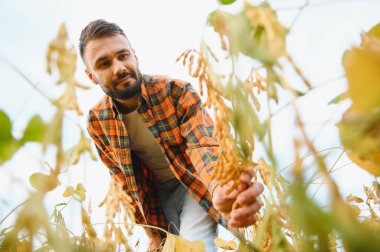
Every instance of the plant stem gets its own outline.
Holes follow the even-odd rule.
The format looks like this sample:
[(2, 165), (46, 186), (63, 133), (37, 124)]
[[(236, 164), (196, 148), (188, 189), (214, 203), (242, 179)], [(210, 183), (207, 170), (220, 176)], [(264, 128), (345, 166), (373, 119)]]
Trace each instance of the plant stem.
[(0, 227), (4, 221), (14, 212), (20, 207), (25, 204), (28, 200), (28, 199), (24, 201), (11, 210), (0, 222)]

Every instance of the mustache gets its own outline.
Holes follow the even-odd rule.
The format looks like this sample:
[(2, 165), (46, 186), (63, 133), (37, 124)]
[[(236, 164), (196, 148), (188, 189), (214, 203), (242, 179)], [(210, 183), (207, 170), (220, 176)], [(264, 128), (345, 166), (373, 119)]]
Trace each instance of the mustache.
[(135, 78), (135, 74), (131, 72), (126, 71), (126, 72), (121, 73), (117, 75), (116, 80), (115, 78), (112, 82), (113, 85), (117, 85), (120, 81), (121, 80), (126, 77), (128, 76), (134, 78)]

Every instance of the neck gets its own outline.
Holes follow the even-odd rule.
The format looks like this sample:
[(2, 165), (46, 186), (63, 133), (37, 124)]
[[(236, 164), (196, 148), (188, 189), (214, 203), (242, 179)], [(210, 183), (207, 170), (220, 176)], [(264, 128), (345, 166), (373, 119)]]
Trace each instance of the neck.
[(136, 94), (136, 95), (130, 98), (125, 100), (115, 99), (114, 100), (119, 112), (125, 114), (129, 113), (135, 110), (138, 106), (139, 94)]

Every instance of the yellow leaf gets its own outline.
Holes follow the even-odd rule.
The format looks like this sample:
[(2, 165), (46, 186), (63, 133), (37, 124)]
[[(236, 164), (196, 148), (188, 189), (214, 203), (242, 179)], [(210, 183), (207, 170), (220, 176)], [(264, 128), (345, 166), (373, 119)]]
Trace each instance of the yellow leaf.
[(198, 252), (205, 251), (205, 246), (203, 242), (199, 240), (193, 241), (189, 241), (184, 239), (184, 238), (178, 236), (176, 237), (175, 250), (177, 252)]
[(354, 215), (357, 217), (360, 215), (361, 211), (361, 209), (357, 206), (350, 206), (352, 211), (353, 211)]
[(162, 250), (162, 252), (175, 252), (175, 236), (169, 233), (170, 234), (167, 234), (166, 240)]
[(77, 194), (83, 202), (86, 198), (86, 193), (85, 195), (86, 190), (83, 185), (84, 184), (78, 183), (75, 190), (75, 194)]
[(224, 247), (228, 246), (227, 242), (224, 240), (218, 237), (217, 236), (214, 240), (215, 245), (220, 248), (224, 248)]
[(237, 247), (237, 245), (235, 241), (231, 240), (227, 242), (229, 243), (228, 244), (231, 249), (231, 250), (235, 250)]
[(88, 235), (93, 239), (96, 238), (97, 234), (91, 223), (90, 217), (86, 212), (83, 207), (81, 208), (82, 212), (82, 222), (84, 225)]
[(69, 197), (73, 195), (74, 193), (74, 188), (72, 186), (68, 186), (65, 190), (63, 194), (63, 197)]
[(372, 36), (380, 40), (380, 23), (378, 23), (378, 24), (371, 28), (369, 32), (368, 31), (368, 35)]
[(224, 250), (235, 250), (237, 247), (237, 243), (232, 240), (228, 241), (228, 242), (218, 237), (214, 239), (214, 244), (215, 242), (216, 246)]
[(344, 54), (343, 63), (348, 81), (348, 95), (352, 101), (352, 110), (355, 111), (370, 112), (377, 108), (380, 108), (380, 92), (378, 92), (380, 85), (380, 56), (368, 50), (360, 48), (354, 48)]
[(249, 246), (242, 242), (240, 242), (237, 251), (242, 252), (251, 252), (252, 250)]
[(378, 177), (380, 176), (380, 151), (378, 151), (370, 156), (369, 158), (364, 158), (359, 156), (355, 153), (354, 152), (350, 152), (347, 154), (350, 159), (360, 167), (364, 169), (375, 176)]
[(57, 186), (58, 185), (58, 181), (55, 177), (48, 175), (40, 173), (33, 173), (29, 178), (29, 180), (31, 184), (35, 189), (43, 191), (50, 191), (54, 190)]
[(162, 252), (201, 252), (205, 251), (205, 246), (203, 242), (198, 240), (196, 241), (189, 241), (179, 236), (177, 236), (172, 234), (168, 234), (166, 240), (166, 241), (163, 247)]
[(378, 126), (380, 122), (380, 92), (378, 91), (380, 86), (380, 43), (379, 39), (380, 29), (380, 25), (376, 25), (368, 34), (363, 34), (361, 47), (356, 47), (346, 52), (343, 58), (343, 65), (347, 76), (348, 84), (347, 96), (352, 100), (352, 105), (344, 115), (341, 121), (338, 125), (341, 139), (343, 145), (347, 151), (348, 157), (355, 163), (367, 171), (376, 176), (380, 176), (380, 152), (379, 135), (380, 131)]
[(363, 203), (364, 201), (362, 198), (355, 196), (351, 194), (346, 197), (346, 202), (350, 202)]

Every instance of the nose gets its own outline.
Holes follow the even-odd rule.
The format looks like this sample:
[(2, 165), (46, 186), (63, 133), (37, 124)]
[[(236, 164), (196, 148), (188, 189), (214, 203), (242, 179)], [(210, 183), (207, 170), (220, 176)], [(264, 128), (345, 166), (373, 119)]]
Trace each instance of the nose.
[(116, 74), (116, 76), (126, 71), (126, 68), (124, 64), (122, 64), (124, 63), (117, 60), (116, 59), (113, 65), (113, 72), (115, 76)]

